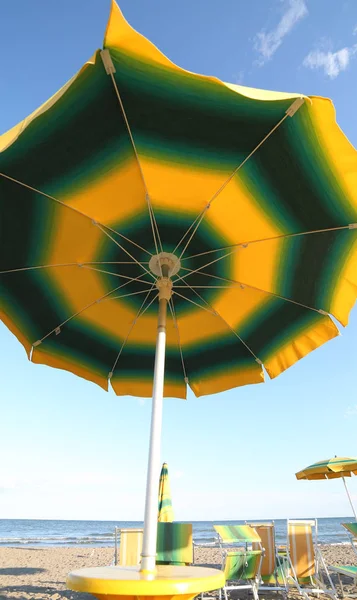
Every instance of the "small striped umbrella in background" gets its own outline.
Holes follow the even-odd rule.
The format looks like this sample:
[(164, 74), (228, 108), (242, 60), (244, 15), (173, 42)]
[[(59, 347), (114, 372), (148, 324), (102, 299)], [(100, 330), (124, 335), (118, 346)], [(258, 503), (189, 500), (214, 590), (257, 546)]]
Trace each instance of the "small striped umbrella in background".
[(355, 519), (357, 520), (356, 512), (349, 493), (345, 479), (347, 477), (351, 477), (351, 473), (357, 475), (357, 457), (339, 457), (335, 456), (334, 458), (317, 462), (296, 473), (296, 478), (299, 480), (303, 479), (308, 480), (314, 480), (327, 479), (342, 478), (346, 491)]
[(174, 520), (174, 516), (172, 506), (171, 493), (168, 472), (168, 468), (167, 463), (163, 463), (160, 475), (159, 486), (158, 511), (158, 522), (171, 522)]

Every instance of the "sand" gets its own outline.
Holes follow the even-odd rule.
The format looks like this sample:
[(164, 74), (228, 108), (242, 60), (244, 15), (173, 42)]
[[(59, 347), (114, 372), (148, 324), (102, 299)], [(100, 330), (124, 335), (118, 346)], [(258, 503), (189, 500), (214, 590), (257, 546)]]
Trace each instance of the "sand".
[[(86, 547), (54, 548), (11, 548), (1, 547), (0, 552), (0, 600), (8, 600), (12, 599), (21, 600), (93, 600), (93, 597), (87, 594), (73, 592), (67, 589), (65, 583), (67, 575), (70, 571), (84, 567), (103, 566), (111, 564), (113, 557), (113, 548), (90, 548)], [(357, 564), (357, 557), (348, 545), (338, 546), (321, 546), (327, 564)], [(196, 564), (215, 566), (220, 565), (221, 557), (219, 549), (199, 548), (194, 551)], [(351, 579), (344, 579), (345, 593), (357, 592), (351, 585)], [(278, 598), (277, 594), (261, 592), (260, 598)], [(288, 595), (296, 598), (295, 592)], [(240, 592), (239, 597), (245, 597)], [(232, 598), (237, 598), (236, 593)]]

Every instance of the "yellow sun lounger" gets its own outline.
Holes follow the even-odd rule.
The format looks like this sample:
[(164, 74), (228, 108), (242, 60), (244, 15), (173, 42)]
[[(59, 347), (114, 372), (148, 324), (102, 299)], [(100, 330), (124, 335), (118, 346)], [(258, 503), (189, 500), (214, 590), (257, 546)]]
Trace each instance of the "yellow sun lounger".
[(117, 547), (118, 547), (117, 540), (118, 532), (120, 535), (119, 558), (119, 565), (124, 566), (136, 566), (140, 564), (143, 538), (143, 529), (128, 528), (124, 529), (115, 528), (115, 553), (114, 564), (118, 564)]
[[(254, 528), (261, 539), (261, 544), (263, 548), (264, 554), (262, 561), (261, 572), (261, 583), (258, 590), (273, 591), (281, 591), (285, 597), (287, 593), (286, 565), (282, 558), (277, 551), (275, 539), (275, 526), (274, 521), (254, 522), (247, 522), (247, 524)], [(255, 542), (252, 544), (253, 550), (259, 550), (259, 545)]]
[[(335, 600), (337, 599), (337, 594), (324, 560), (317, 543), (317, 519), (312, 520), (288, 520), (287, 525), (287, 554), (290, 568), (290, 572), (288, 578), (288, 587), (295, 587), (301, 595), (308, 599), (309, 593), (318, 595), (323, 593), (328, 595)], [(324, 575), (328, 581), (329, 588), (325, 586)]]
[[(357, 584), (357, 566), (353, 565), (329, 565), (329, 571), (337, 574), (342, 594), (342, 597), (344, 597), (344, 593), (341, 575), (352, 579), (353, 584), (356, 586)], [(347, 530), (353, 551), (354, 551), (357, 558), (357, 522), (340, 524)]]
[[(222, 568), (227, 582), (223, 589), (225, 600), (228, 600), (227, 590), (251, 590), (253, 594), (254, 600), (259, 600), (258, 592), (261, 575), (261, 568), (263, 557), (263, 553), (260, 536), (251, 526), (247, 525), (227, 526), (215, 525), (214, 528), (218, 534), (219, 542), (222, 552)], [(225, 545), (232, 547), (233, 544), (241, 546), (233, 550), (224, 548)], [(228, 586), (228, 582), (235, 582)], [(221, 589), (219, 593), (221, 599)], [(254, 543), (255, 549), (252, 548)]]

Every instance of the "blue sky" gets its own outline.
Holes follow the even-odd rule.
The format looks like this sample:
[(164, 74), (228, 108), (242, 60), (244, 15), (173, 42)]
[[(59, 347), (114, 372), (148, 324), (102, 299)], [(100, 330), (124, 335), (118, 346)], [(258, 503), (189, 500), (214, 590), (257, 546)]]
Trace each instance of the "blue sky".
[[(349, 326), (340, 336), (295, 365), (277, 379), (264, 385), (240, 388), (220, 395), (195, 399), (191, 393), (187, 402), (173, 399), (165, 400), (163, 425), (162, 458), (168, 462), (176, 519), (229, 519), (351, 515), (341, 481), (297, 482), (293, 473), (310, 463), (334, 455), (356, 455), (357, 399), (355, 379), (356, 359), (357, 311), (353, 309)], [(2, 324), (0, 328), (2, 413), (0, 444), (0, 517), (21, 518), (142, 519), (143, 511), (151, 401), (118, 397), (68, 373), (29, 363), (22, 347)], [(128, 21), (151, 40), (172, 60), (184, 68), (243, 85), (331, 97), (336, 105), (338, 123), (357, 147), (357, 3), (353, 0), (219, 0), (123, 0), (119, 3)], [(65, 83), (101, 44), (110, 5), (109, 0), (38, 0), (2, 3), (0, 10), (0, 133), (7, 130), (35, 109)], [(351, 478), (350, 489), (357, 505), (357, 478)]]

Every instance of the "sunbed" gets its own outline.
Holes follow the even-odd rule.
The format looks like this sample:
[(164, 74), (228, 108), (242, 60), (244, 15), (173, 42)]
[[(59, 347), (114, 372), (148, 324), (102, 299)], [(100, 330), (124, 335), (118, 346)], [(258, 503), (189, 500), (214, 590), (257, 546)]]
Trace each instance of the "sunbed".
[[(336, 590), (333, 583), (320, 550), (317, 543), (317, 519), (312, 520), (287, 520), (287, 557), (289, 562), (290, 570), (287, 580), (288, 582), (288, 587), (296, 587), (299, 593), (307, 599), (309, 598), (309, 594), (314, 594), (318, 595), (322, 593), (329, 595), (332, 599), (337, 599)], [(324, 574), (328, 582), (329, 587), (327, 587), (324, 581)]]
[(172, 522), (159, 522), (157, 536), (157, 552), (156, 563), (159, 564), (185, 565), (189, 565), (193, 563), (193, 552), (192, 529), (192, 524)]
[[(157, 551), (156, 564), (191, 565), (193, 562), (192, 524), (180, 523), (158, 523), (157, 540)], [(141, 561), (141, 557), (143, 537), (143, 529), (122, 529), (116, 528), (115, 533), (115, 551), (114, 564), (118, 564), (124, 566), (132, 566), (139, 565)], [(120, 534), (119, 561), (118, 560), (118, 546), (117, 539), (118, 533)]]
[[(222, 568), (224, 572), (226, 580), (226, 584), (223, 589), (225, 600), (228, 600), (228, 590), (251, 590), (253, 594), (254, 600), (259, 600), (258, 592), (261, 575), (261, 568), (263, 557), (263, 553), (260, 536), (251, 526), (247, 525), (227, 526), (215, 525), (214, 528), (218, 534), (219, 544), (222, 551)], [(233, 549), (232, 545), (241, 546)], [(255, 543), (255, 549), (251, 546)]]
[[(275, 526), (274, 521), (259, 522), (247, 522), (247, 524), (254, 528), (261, 540), (261, 544), (264, 550), (264, 554), (261, 567), (261, 583), (258, 590), (273, 591), (280, 591), (285, 597), (287, 593), (287, 582), (286, 578), (287, 574), (286, 562), (283, 557), (278, 554), (275, 541)], [(259, 549), (258, 543), (252, 543), (253, 550)]]
[(118, 547), (117, 540), (118, 532), (120, 535), (119, 558), (119, 564), (122, 566), (135, 566), (140, 564), (143, 538), (143, 529), (127, 528), (128, 529), (115, 528), (115, 551), (114, 564), (118, 564), (118, 553), (117, 549)]

